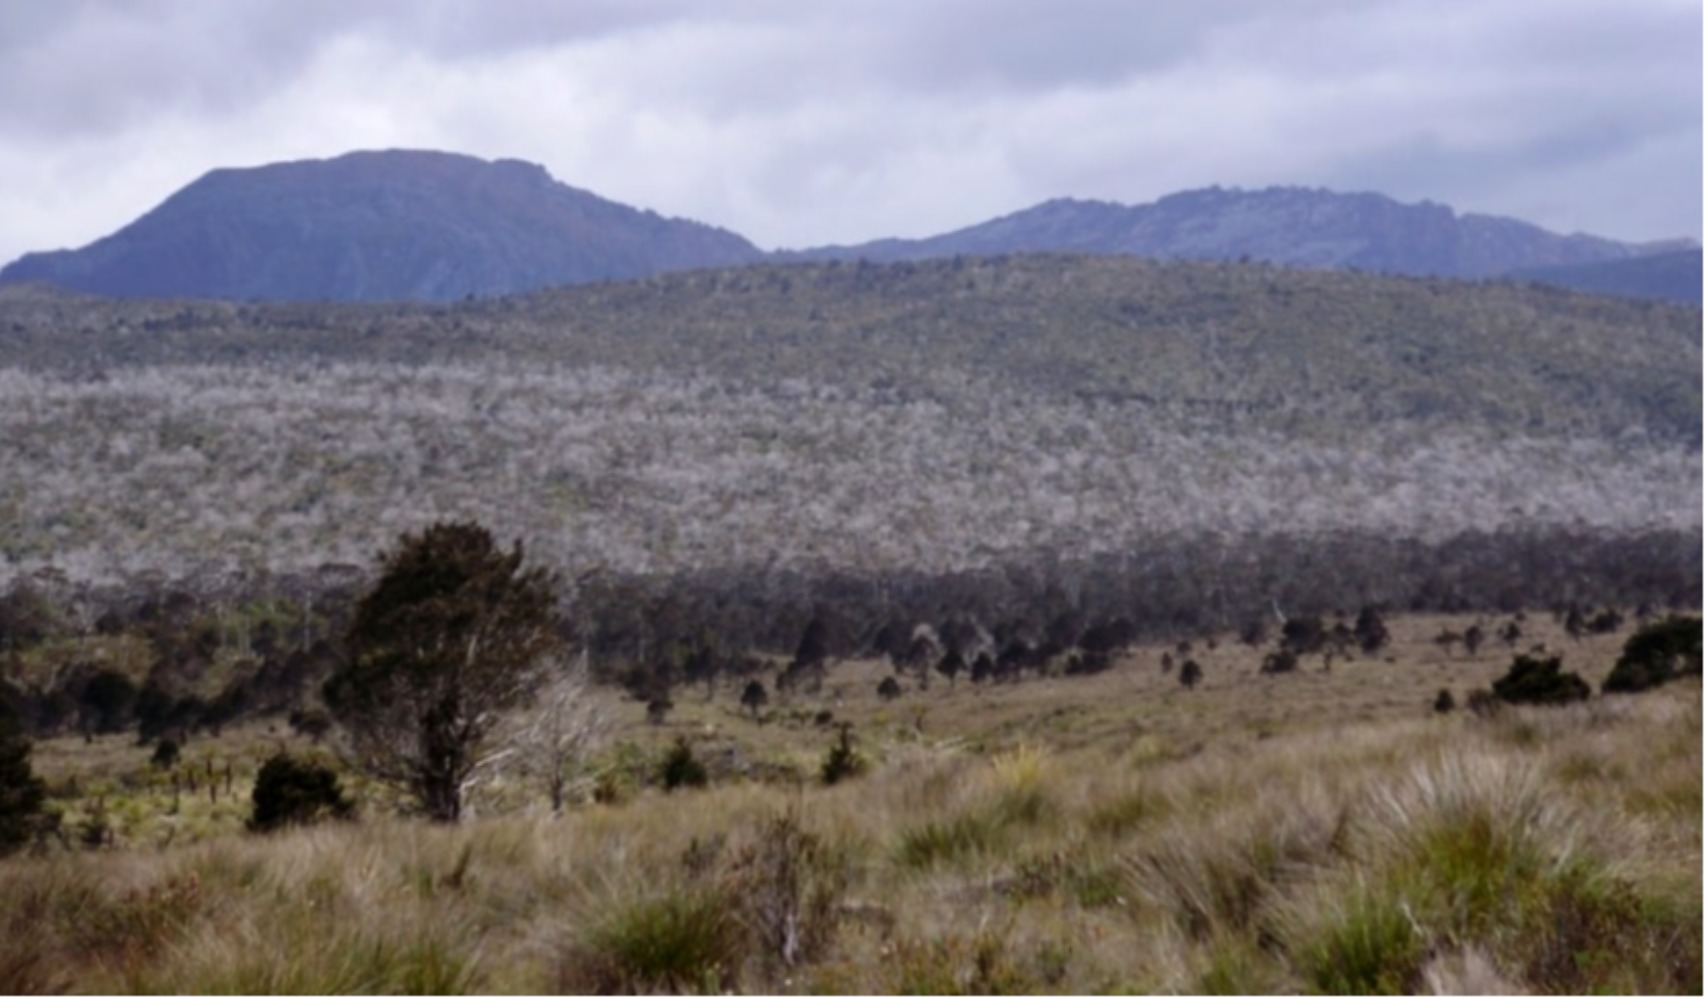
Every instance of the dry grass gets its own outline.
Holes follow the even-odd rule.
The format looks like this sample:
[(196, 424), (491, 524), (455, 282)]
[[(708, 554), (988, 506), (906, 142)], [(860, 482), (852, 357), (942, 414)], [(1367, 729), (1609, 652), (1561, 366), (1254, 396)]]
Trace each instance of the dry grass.
[[(608, 765), (638, 770), (681, 734), (713, 768), (712, 788), (669, 795), (634, 785), (623, 804), (580, 806), (558, 821), (518, 806), (534, 797), (517, 784), (491, 788), (482, 818), (451, 829), (385, 817), (373, 806), (360, 824), (252, 838), (210, 827), (203, 841), (159, 848), (145, 821), (125, 849), (16, 858), (0, 866), (0, 991), (475, 992), (730, 990), (885, 993), (1417, 991), (1698, 992), (1700, 988), (1700, 704), (1697, 684), (1559, 709), (1433, 716), (1429, 703), (1442, 685), (1461, 695), (1501, 672), (1507, 653), (1448, 658), (1430, 640), (1446, 620), (1398, 621), (1395, 661), (1356, 661), (1279, 677), (1255, 676), (1256, 652), (1236, 646), (1196, 650), (1208, 681), (1184, 692), (1147, 648), (1107, 675), (981, 690), (940, 684), (885, 705), (875, 695), (876, 667), (850, 664), (821, 699), (778, 706), (764, 725), (688, 695), (660, 728), (634, 703)], [(868, 773), (830, 788), (811, 780), (836, 733), (811, 718), (821, 708), (853, 722)], [(1620, 643), (1612, 636), (1575, 643), (1540, 633), (1596, 684)], [(116, 779), (128, 764), (100, 745), (90, 759)], [(70, 745), (52, 762), (61, 781), (77, 757)], [(799, 780), (740, 777), (794, 771)]]

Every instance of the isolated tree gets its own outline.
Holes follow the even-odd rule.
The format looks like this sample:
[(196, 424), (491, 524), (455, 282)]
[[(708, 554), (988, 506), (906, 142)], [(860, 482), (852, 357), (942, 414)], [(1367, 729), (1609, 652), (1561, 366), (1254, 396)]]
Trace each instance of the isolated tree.
[(965, 669), (965, 663), (957, 649), (950, 648), (936, 665), (936, 670), (950, 681), (950, 689), (955, 685), (957, 676)]
[(880, 698), (885, 702), (894, 700), (902, 695), (903, 691), (895, 677), (887, 675), (878, 686), (877, 691)]
[(381, 579), (358, 603), (346, 635), (347, 664), (326, 682), (325, 701), (345, 732), (353, 762), (375, 779), (403, 790), (434, 820), (453, 822), (460, 818), (464, 791), (490, 752), (489, 737), (502, 716), (537, 686), (540, 667), (560, 646), (554, 578), (542, 568), (524, 569), (520, 542), (507, 553), (496, 547), (488, 530), (472, 522), (436, 523), (417, 535), (405, 535), (396, 549), (383, 558)]
[(746, 684), (741, 697), (741, 704), (751, 712), (754, 719), (758, 718), (759, 711), (768, 703), (768, 694), (762, 682), (757, 679), (752, 679)]
[(1376, 654), (1390, 642), (1390, 635), (1378, 608), (1371, 605), (1364, 605), (1359, 612), (1354, 627), (1355, 638), (1364, 655), (1371, 657)]
[(1200, 665), (1193, 659), (1188, 659), (1179, 667), (1179, 682), (1187, 689), (1193, 689), (1200, 681), (1203, 675)]
[(1567, 634), (1574, 640), (1578, 642), (1586, 628), (1586, 618), (1582, 610), (1578, 606), (1572, 605), (1567, 609), (1564, 620), (1564, 628)]

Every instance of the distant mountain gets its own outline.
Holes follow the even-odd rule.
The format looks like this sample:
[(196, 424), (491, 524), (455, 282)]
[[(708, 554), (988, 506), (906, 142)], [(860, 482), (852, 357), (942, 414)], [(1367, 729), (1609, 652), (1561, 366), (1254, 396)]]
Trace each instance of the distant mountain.
[(1170, 195), (1150, 204), (1127, 206), (1109, 202), (1060, 199), (958, 231), (916, 240), (887, 239), (855, 246), (818, 248), (789, 255), (804, 259), (866, 259), (877, 262), (1041, 252), (1127, 255), (1161, 259), (1232, 260), (1246, 258), (1296, 266), (1459, 278), (1487, 278), (1520, 268), (1577, 264), (1631, 258), (1653, 249), (1586, 235), (1561, 236), (1516, 219), (1458, 213), (1435, 203), (1404, 204), (1377, 193), (1338, 194), (1327, 190), (1279, 187), (1250, 191), (1215, 187)]
[[(766, 254), (735, 233), (622, 205), (557, 182), (540, 166), (512, 160), (487, 161), (441, 152), (392, 150), (208, 173), (126, 227), (82, 249), (28, 254), (0, 271), (0, 284), (34, 282), (111, 297), (322, 301), (446, 301), (753, 263), (846, 260), (893, 262), (1038, 253), (1110, 255), (1189, 260), (1257, 260), (1299, 267), (1474, 279), (1510, 275), (1610, 294), (1651, 296), (1660, 272), (1681, 279), (1685, 264), (1639, 257), (1697, 246), (1689, 242), (1637, 245), (1585, 235), (1561, 236), (1517, 220), (1456, 212), (1437, 203), (1403, 204), (1383, 195), (1296, 188), (1194, 190), (1138, 206), (1064, 198), (944, 235)], [(1608, 272), (1555, 270), (1615, 262), (1628, 265)]]
[(132, 224), (80, 250), (29, 254), (0, 271), (0, 283), (39, 281), (73, 290), (118, 297), (376, 301), (383, 300), (441, 301), (518, 292), (556, 285), (636, 278), (671, 270), (740, 264), (762, 257), (751, 243), (727, 231), (627, 207), (556, 182), (537, 164), (422, 151), (355, 152), (335, 158), (213, 171), (187, 186)]
[(1701, 280), (1705, 267), (1705, 252), (1694, 248), (1618, 260), (1550, 267), (1529, 268), (1513, 271), (1509, 276), (1515, 279), (1554, 285), (1588, 293), (1696, 304), (1705, 301), (1705, 283)]

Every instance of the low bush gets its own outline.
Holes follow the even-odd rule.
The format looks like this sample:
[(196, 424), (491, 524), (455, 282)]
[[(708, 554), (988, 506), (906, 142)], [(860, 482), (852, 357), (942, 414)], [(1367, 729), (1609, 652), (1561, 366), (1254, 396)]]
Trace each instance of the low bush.
[(749, 843), (737, 850), (725, 881), (727, 893), (738, 900), (738, 917), (748, 938), (759, 952), (760, 961), (772, 968), (791, 968), (820, 959), (832, 944), (838, 927), (840, 903), (848, 885), (849, 870), (845, 856), (817, 835), (805, 829), (796, 816), (785, 812), (763, 822)]
[(842, 723), (838, 739), (830, 749), (825, 758), (821, 770), (821, 776), (825, 785), (832, 785), (859, 775), (865, 770), (865, 761), (853, 746), (850, 731), (852, 726), (848, 723)]
[(343, 794), (336, 774), (320, 764), (281, 753), (268, 758), (257, 775), (252, 797), (252, 811), (248, 826), (252, 832), (271, 832), (288, 826), (312, 824), (327, 819), (347, 820), (353, 816), (354, 806)]
[(1602, 688), (1605, 693), (1632, 693), (1658, 686), (1686, 675), (1699, 676), (1702, 668), (1701, 637), (1701, 619), (1689, 616), (1675, 616), (1643, 627), (1630, 637)]
[(679, 736), (659, 765), (658, 780), (667, 792), (682, 788), (702, 788), (708, 784), (708, 774), (704, 766), (695, 756), (690, 745), (684, 736)]
[(1561, 659), (1557, 657), (1542, 659), (1523, 655), (1515, 657), (1507, 674), (1493, 683), (1492, 692), (1499, 700), (1514, 704), (1558, 705), (1587, 700), (1591, 695), (1590, 686), (1575, 673), (1562, 671)]

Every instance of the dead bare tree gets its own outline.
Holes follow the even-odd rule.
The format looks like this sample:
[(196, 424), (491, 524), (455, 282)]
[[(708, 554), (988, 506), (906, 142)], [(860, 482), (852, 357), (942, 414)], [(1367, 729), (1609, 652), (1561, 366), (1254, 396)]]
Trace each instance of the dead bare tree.
[(574, 660), (554, 662), (545, 670), (534, 705), (515, 714), (511, 728), (503, 735), (509, 759), (525, 779), (541, 781), (547, 790), (553, 816), (563, 813), (572, 779), (588, 757), (602, 745), (612, 728), (610, 713), (605, 699), (593, 689), (587, 652), (583, 651)]

